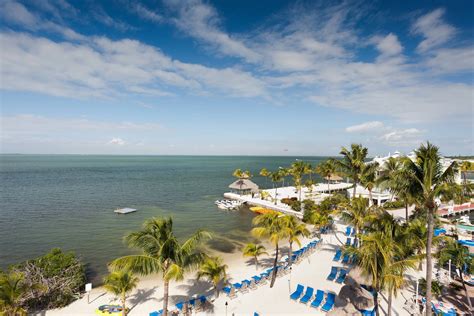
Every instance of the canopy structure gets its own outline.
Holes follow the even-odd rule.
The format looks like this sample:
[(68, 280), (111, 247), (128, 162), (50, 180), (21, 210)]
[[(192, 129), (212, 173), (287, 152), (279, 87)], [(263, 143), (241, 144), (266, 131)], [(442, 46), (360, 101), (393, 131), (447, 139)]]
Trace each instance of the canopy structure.
[(234, 193), (241, 194), (239, 195), (244, 195), (254, 193), (258, 193), (259, 189), (258, 185), (248, 179), (239, 179), (229, 185), (229, 187), (232, 191)]
[(325, 177), (325, 180), (330, 181), (342, 181), (343, 179), (343, 178), (336, 174), (332, 174), (328, 177)]

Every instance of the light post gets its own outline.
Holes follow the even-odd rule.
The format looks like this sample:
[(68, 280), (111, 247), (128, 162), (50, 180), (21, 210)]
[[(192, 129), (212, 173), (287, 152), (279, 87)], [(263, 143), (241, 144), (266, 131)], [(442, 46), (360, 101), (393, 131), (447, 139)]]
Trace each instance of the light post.
[(288, 282), (289, 289), (289, 293), (291, 293), (291, 276), (292, 268), (290, 265), (289, 272), (290, 270)]
[(450, 283), (451, 281), (451, 259), (449, 259), (449, 264), (448, 262), (449, 265), (449, 269), (448, 267), (449, 271), (448, 278)]
[(419, 281), (417, 278), (416, 285), (416, 291), (415, 300), (417, 304), (418, 301), (418, 297), (419, 285)]
[(227, 313), (228, 303), (226, 300), (225, 305), (225, 315), (227, 316)]

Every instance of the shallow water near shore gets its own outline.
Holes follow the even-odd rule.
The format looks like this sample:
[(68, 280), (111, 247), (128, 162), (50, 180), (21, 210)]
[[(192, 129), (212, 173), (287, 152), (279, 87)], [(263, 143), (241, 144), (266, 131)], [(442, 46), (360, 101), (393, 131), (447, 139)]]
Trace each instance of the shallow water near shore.
[[(215, 233), (215, 238), (208, 246), (218, 251), (230, 253), (236, 251), (239, 243), (248, 240), (253, 214), (246, 208), (232, 212), (219, 210), (214, 205), (214, 201), (221, 198), (227, 187), (233, 180), (232, 173), (235, 168), (249, 169), (256, 177), (252, 180), (264, 187), (272, 186), (268, 181), (257, 176), (261, 168), (276, 169), (280, 166), (287, 166), (299, 158), (315, 165), (326, 157), (275, 157), (197, 156), (122, 156), (68, 155), (0, 155), (0, 268), (5, 269), (8, 265), (41, 255), (54, 247), (75, 251), (86, 264), (89, 277), (96, 284), (107, 271), (106, 264), (112, 259), (132, 252), (123, 244), (123, 237), (127, 232), (139, 229), (145, 219), (155, 216), (172, 216), (177, 237), (184, 238), (199, 228), (207, 229)], [(117, 215), (112, 210), (123, 207), (137, 208), (137, 212), (126, 215)]]

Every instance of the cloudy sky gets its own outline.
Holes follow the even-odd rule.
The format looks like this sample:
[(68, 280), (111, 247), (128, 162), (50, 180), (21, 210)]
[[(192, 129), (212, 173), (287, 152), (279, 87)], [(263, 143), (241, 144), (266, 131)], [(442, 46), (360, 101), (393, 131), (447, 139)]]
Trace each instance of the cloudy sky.
[(0, 150), (4, 153), (157, 154), (331, 155), (353, 142), (363, 143), (372, 155), (398, 150), (406, 153), (427, 139), (440, 146), (444, 154), (474, 154), (474, 31), (473, 2), (469, 0), (447, 1), (340, 1), (207, 1), (153, 0), (140, 2), (123, 0), (109, 1), (34, 0), (28, 1), (2, 0), (0, 5), (1, 107)]

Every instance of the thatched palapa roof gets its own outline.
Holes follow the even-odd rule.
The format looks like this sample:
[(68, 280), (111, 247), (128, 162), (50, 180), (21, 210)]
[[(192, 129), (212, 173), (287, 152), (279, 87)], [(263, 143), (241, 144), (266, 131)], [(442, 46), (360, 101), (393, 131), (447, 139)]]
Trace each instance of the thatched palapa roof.
[(257, 184), (248, 179), (239, 179), (229, 185), (229, 188), (236, 190), (250, 190), (253, 192), (258, 192), (259, 188)]
[(342, 181), (343, 179), (343, 178), (336, 174), (332, 174), (328, 177), (325, 177), (325, 180), (336, 181)]

